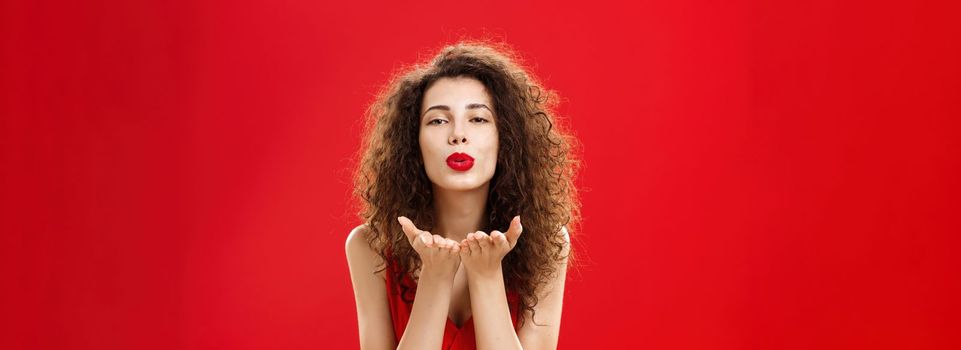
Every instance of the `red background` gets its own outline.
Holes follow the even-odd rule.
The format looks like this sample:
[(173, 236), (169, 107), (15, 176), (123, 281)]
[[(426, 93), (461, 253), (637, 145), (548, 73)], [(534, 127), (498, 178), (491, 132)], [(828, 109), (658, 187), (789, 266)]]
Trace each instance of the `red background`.
[(348, 231), (358, 223), (349, 206), (349, 176), (365, 107), (392, 72), (460, 38), (504, 39), (526, 57), (532, 71), (564, 98), (560, 109), (584, 144), (583, 229), (572, 233), (583, 263), (569, 274), (560, 345), (563, 349), (961, 349), (961, 284), (958, 249), (961, 160), (961, 11), (953, 1), (643, 1), (628, 5), (486, 2), (439, 2), (412, 5), (309, 1), (99, 1), (83, 2), (3, 1), (0, 10), (0, 205), (1, 349), (256, 349), (357, 348), (356, 317), (343, 246)]

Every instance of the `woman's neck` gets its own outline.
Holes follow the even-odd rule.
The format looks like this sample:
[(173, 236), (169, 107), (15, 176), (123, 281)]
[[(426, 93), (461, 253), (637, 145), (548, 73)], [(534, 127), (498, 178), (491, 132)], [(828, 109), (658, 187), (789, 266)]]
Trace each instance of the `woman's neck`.
[(435, 221), (432, 233), (457, 241), (464, 240), (469, 232), (475, 232), (482, 229), (486, 214), (486, 208), (488, 196), (489, 183), (476, 189), (467, 191), (454, 191), (444, 190), (434, 186), (433, 190), (434, 212)]

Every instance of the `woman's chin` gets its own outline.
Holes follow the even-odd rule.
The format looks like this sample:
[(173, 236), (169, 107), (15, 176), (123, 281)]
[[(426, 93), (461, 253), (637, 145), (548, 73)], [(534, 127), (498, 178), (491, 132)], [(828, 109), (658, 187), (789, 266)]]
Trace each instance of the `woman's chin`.
[(484, 181), (480, 181), (476, 179), (456, 179), (458, 180), (449, 179), (449, 181), (444, 181), (443, 183), (437, 184), (437, 187), (443, 190), (450, 191), (459, 191), (457, 192), (470, 191), (484, 189), (488, 182)]

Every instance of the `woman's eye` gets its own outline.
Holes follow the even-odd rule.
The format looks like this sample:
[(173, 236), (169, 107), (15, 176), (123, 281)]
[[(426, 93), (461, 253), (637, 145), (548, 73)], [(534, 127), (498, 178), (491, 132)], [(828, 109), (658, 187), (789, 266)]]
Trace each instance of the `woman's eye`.
[(471, 119), (473, 121), (483, 122), (487, 122), (487, 120), (483, 118), (479, 117), (476, 117)]
[(428, 122), (428, 125), (438, 125), (442, 123), (442, 122), (446, 122), (445, 120), (441, 119), (435, 119)]

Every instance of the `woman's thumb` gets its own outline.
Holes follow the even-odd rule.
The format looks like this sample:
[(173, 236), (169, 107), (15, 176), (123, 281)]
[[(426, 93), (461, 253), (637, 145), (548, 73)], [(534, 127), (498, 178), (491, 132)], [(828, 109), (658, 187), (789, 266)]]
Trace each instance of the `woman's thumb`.
[(512, 249), (516, 244), (518, 239), (521, 235), (523, 229), (522, 225), (520, 221), (520, 216), (516, 216), (511, 220), (510, 226), (508, 230), (505, 234), (507, 241)]

